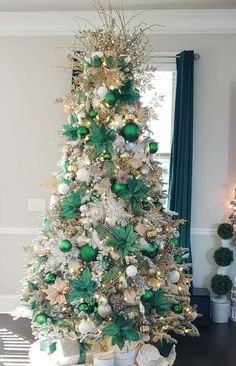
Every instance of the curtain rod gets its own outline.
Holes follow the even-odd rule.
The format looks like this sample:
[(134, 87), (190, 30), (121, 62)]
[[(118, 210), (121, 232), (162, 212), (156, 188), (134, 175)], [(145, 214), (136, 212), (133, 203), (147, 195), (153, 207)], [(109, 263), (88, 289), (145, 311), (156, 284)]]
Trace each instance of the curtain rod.
[[(159, 55), (161, 56), (157, 56), (157, 58), (166, 58), (164, 59), (168, 58), (172, 58), (171, 59), (175, 58), (179, 58), (181, 56), (179, 55), (172, 55), (174, 56), (170, 55)], [(196, 53), (194, 53), (194, 60), (199, 60), (200, 58), (200, 54)]]

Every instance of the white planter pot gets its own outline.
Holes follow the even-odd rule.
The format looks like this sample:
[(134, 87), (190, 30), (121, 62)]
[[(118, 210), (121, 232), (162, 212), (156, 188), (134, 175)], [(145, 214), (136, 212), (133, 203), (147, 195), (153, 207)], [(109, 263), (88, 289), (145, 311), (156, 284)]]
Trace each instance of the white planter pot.
[(221, 239), (221, 246), (227, 248), (229, 248), (231, 244), (231, 239)]
[(217, 271), (217, 274), (223, 275), (227, 275), (229, 273), (230, 265), (228, 266), (220, 266)]
[(223, 303), (221, 302), (212, 301), (211, 303), (212, 305), (212, 318), (213, 322), (220, 323), (226, 323), (229, 321), (230, 311), (230, 301), (227, 301)]

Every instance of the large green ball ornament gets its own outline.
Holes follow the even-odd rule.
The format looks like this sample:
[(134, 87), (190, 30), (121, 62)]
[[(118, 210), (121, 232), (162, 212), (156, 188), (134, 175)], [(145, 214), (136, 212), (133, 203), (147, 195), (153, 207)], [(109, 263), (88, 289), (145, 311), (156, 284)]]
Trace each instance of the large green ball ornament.
[(172, 238), (169, 240), (169, 244), (174, 247), (177, 247), (178, 245), (178, 240), (176, 238)]
[(77, 132), (77, 136), (83, 139), (84, 138), (89, 134), (89, 129), (86, 127), (82, 125), (78, 127)]
[(123, 136), (125, 140), (129, 142), (133, 142), (137, 140), (139, 137), (141, 132), (139, 126), (133, 122), (129, 122), (123, 127), (121, 131), (121, 135)]
[(68, 240), (62, 240), (59, 244), (59, 249), (63, 252), (69, 252), (72, 248), (72, 243)]
[(184, 259), (181, 255), (177, 254), (177, 256), (176, 254), (174, 258), (176, 263), (178, 264), (182, 264), (184, 261)]
[(55, 281), (57, 277), (58, 276), (54, 273), (49, 273), (45, 276), (44, 281), (46, 284), (53, 284)]
[(125, 189), (126, 185), (122, 183), (116, 182), (112, 185), (111, 189), (113, 193), (117, 194)]
[(36, 318), (36, 322), (41, 326), (46, 325), (47, 323), (48, 316), (45, 314), (43, 313), (39, 313), (41, 314), (38, 314)]
[(97, 116), (98, 112), (94, 111), (96, 110), (91, 110), (89, 113), (89, 117), (93, 119)]
[(142, 250), (143, 255), (147, 256), (149, 258), (153, 258), (157, 256), (159, 248), (159, 245), (154, 242), (151, 242), (147, 248), (143, 251)]
[(102, 59), (98, 56), (96, 55), (92, 57), (92, 66), (97, 68), (101, 67), (102, 63)]
[(79, 304), (78, 308), (79, 310), (84, 312), (88, 312), (90, 308), (88, 304), (86, 303), (82, 303), (80, 304)]
[(105, 97), (104, 99), (106, 104), (107, 104), (112, 107), (116, 104), (117, 100), (117, 96), (113, 93), (112, 92), (108, 92)]
[(149, 145), (149, 151), (151, 154), (155, 154), (158, 150), (158, 143), (156, 142), (150, 142)]
[(176, 314), (181, 314), (183, 310), (183, 308), (181, 304), (174, 304), (172, 307), (173, 312)]
[(148, 291), (147, 289), (143, 295), (142, 295), (141, 299), (146, 302), (150, 301), (154, 296), (154, 292), (150, 289)]
[(80, 248), (80, 258), (85, 262), (90, 262), (95, 260), (98, 254), (98, 249), (96, 248), (94, 248), (88, 244), (86, 244)]

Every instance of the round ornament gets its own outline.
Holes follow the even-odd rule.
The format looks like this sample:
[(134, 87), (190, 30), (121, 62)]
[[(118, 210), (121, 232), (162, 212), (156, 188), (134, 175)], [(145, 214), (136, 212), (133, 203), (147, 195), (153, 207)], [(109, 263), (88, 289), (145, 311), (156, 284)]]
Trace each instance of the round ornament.
[(126, 269), (127, 270), (125, 270), (128, 277), (135, 277), (137, 275), (138, 271), (137, 267), (133, 265), (129, 265)]
[(183, 308), (181, 304), (174, 304), (172, 307), (173, 312), (176, 314), (181, 314), (183, 310)]
[(108, 92), (108, 89), (104, 86), (102, 86), (98, 88), (97, 91), (97, 95), (102, 98), (104, 98)]
[(93, 119), (97, 116), (98, 112), (94, 111), (96, 110), (92, 110), (89, 112), (89, 116), (92, 120)]
[(147, 240), (151, 240), (155, 238), (157, 236), (157, 232), (154, 230), (147, 230), (146, 233), (146, 238)]
[(53, 284), (55, 281), (57, 277), (58, 276), (54, 273), (49, 273), (45, 276), (44, 281), (46, 284)]
[(115, 106), (115, 105), (117, 101), (117, 97), (114, 93), (110, 92), (108, 92), (105, 96), (104, 101), (105, 99), (105, 102), (107, 105), (112, 107)]
[(174, 247), (177, 247), (178, 245), (178, 239), (174, 238), (172, 238), (169, 240), (169, 244)]
[(98, 198), (99, 197), (95, 194), (93, 194), (90, 196), (90, 200), (91, 202), (95, 202)]
[(90, 175), (88, 170), (84, 168), (82, 168), (78, 170), (76, 174), (77, 179), (82, 182), (85, 182), (89, 179)]
[(111, 306), (107, 303), (105, 304), (100, 304), (98, 307), (98, 313), (102, 318), (106, 318), (107, 317), (111, 314), (112, 310)]
[(112, 157), (110, 153), (106, 152), (102, 155), (102, 158), (107, 161), (110, 160), (111, 160)]
[(178, 283), (180, 279), (180, 274), (177, 270), (173, 270), (169, 272), (168, 276), (168, 280), (172, 283)]
[(146, 290), (142, 296), (141, 299), (146, 302), (150, 301), (154, 296), (154, 292), (150, 289), (148, 290)]
[(58, 192), (63, 195), (66, 195), (68, 193), (69, 189), (69, 185), (65, 183), (60, 183), (62, 184), (59, 184), (58, 188)]
[(125, 189), (126, 185), (124, 183), (116, 182), (114, 184), (113, 182), (111, 189), (113, 193), (118, 194), (120, 192)]
[(80, 258), (85, 262), (90, 262), (96, 260), (98, 253), (98, 249), (96, 248), (94, 248), (88, 244), (86, 244), (80, 248)]
[(99, 56), (95, 55), (92, 57), (92, 66), (97, 68), (101, 67), (102, 63), (102, 60)]
[(129, 142), (133, 142), (137, 140), (139, 137), (141, 132), (139, 126), (133, 122), (129, 122), (123, 127), (121, 131), (121, 135), (123, 136), (125, 140)]
[(159, 245), (154, 242), (151, 242), (147, 248), (143, 251), (142, 250), (143, 255), (147, 256), (149, 258), (155, 258), (157, 256), (159, 248)]
[(178, 264), (182, 264), (184, 261), (184, 259), (181, 255), (177, 254), (177, 256), (176, 254), (174, 258), (176, 263)]
[(79, 311), (88, 312), (89, 310), (89, 305), (86, 303), (80, 303), (78, 307)]
[(89, 134), (89, 129), (86, 127), (82, 125), (78, 127), (77, 132), (77, 136), (83, 139)]
[(90, 333), (93, 329), (93, 324), (95, 324), (91, 321), (87, 321), (83, 320), (82, 321), (78, 326), (78, 329), (80, 333), (85, 334)]
[(154, 142), (150, 142), (149, 145), (149, 150), (150, 154), (155, 154), (158, 150), (158, 143)]
[(45, 314), (43, 313), (39, 313), (41, 314), (38, 314), (36, 318), (36, 322), (41, 326), (46, 325), (47, 323), (48, 316)]
[(68, 240), (62, 240), (59, 244), (59, 249), (63, 252), (69, 252), (72, 248), (72, 243)]
[(147, 201), (143, 201), (142, 204), (143, 211), (144, 210), (148, 211), (150, 208), (150, 206), (148, 202)]
[(71, 273), (75, 273), (80, 271), (82, 267), (82, 264), (80, 262), (73, 260), (74, 261), (70, 261), (68, 264), (68, 268)]

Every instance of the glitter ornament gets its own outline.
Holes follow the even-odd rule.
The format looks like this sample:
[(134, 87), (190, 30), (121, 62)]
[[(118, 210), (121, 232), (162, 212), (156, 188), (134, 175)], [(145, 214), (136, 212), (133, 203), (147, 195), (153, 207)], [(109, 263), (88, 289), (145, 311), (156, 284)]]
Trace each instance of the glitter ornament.
[(48, 316), (46, 314), (42, 313), (38, 314), (36, 318), (36, 322), (41, 326), (43, 326), (47, 324)]
[(80, 303), (78, 307), (79, 311), (88, 312), (90, 307), (89, 306), (87, 303)]
[(123, 136), (126, 141), (131, 142), (135, 142), (139, 137), (141, 132), (139, 126), (133, 122), (129, 122), (123, 127), (121, 131), (121, 135)]
[(178, 240), (176, 238), (172, 238), (169, 240), (169, 244), (174, 247), (177, 247), (178, 245)]
[(112, 157), (110, 153), (106, 152), (103, 154), (102, 155), (100, 160), (103, 161), (103, 160), (107, 161), (112, 159)]
[(58, 191), (60, 194), (65, 195), (68, 193), (69, 189), (69, 185), (65, 183), (61, 183), (58, 187)]
[(58, 244), (60, 250), (63, 252), (69, 252), (72, 248), (72, 243), (68, 240), (62, 240), (59, 244), (59, 246)]
[(89, 129), (86, 127), (82, 125), (78, 127), (77, 132), (77, 136), (83, 139), (89, 134)]
[(46, 284), (53, 284), (55, 281), (57, 277), (58, 276), (54, 273), (49, 273), (45, 276), (44, 281)]
[(150, 142), (149, 145), (149, 150), (150, 154), (155, 154), (158, 150), (158, 143), (154, 142)]
[(82, 321), (78, 326), (78, 331), (83, 334), (86, 334), (92, 332), (92, 331), (94, 327), (94, 323), (92, 321), (88, 321), (82, 320)]
[(154, 296), (154, 292), (150, 289), (148, 290), (146, 290), (142, 296), (141, 299), (145, 302), (147, 302), (151, 300)]
[(178, 264), (182, 264), (184, 261), (183, 257), (181, 255), (177, 254), (177, 256), (176, 254), (174, 258), (176, 263)]
[(106, 318), (107, 317), (111, 314), (112, 310), (111, 306), (107, 303), (105, 304), (100, 304), (98, 307), (98, 313), (102, 318)]
[(137, 275), (138, 271), (137, 267), (133, 265), (129, 265), (126, 269), (125, 271), (128, 277), (135, 277)]
[(104, 98), (108, 92), (108, 89), (104, 86), (102, 86), (98, 88), (97, 91), (97, 95), (102, 98)]
[(92, 120), (93, 119), (97, 116), (98, 112), (94, 110), (92, 110), (89, 112), (89, 116)]
[(90, 262), (96, 260), (98, 254), (98, 250), (96, 247), (95, 249), (91, 246), (88, 243), (80, 248), (80, 254), (79, 254), (81, 259), (85, 262)]
[(110, 92), (108, 92), (105, 97), (104, 99), (106, 104), (111, 107), (115, 106), (115, 105), (117, 101), (117, 97), (114, 93)]
[(146, 232), (146, 236), (147, 240), (151, 240), (155, 238), (157, 236), (157, 232), (154, 230), (147, 230)]
[(172, 283), (178, 283), (180, 279), (180, 273), (176, 270), (172, 270), (168, 275), (168, 280)]
[(124, 290), (124, 300), (127, 304), (131, 305), (135, 305), (137, 304), (139, 300), (137, 298), (137, 294), (134, 288), (132, 287), (128, 287), (128, 288)]
[(92, 60), (92, 66), (96, 68), (97, 68), (101, 67), (102, 63), (102, 60), (99, 56), (95, 55), (93, 56), (91, 62)]
[(183, 310), (183, 308), (181, 304), (174, 304), (172, 307), (172, 311), (176, 314), (181, 314)]
[(116, 194), (125, 189), (126, 185), (125, 187), (125, 184), (117, 182), (115, 182), (112, 186), (111, 188), (112, 192)]
[(155, 258), (157, 256), (159, 248), (159, 245), (153, 242), (151, 243), (150, 243), (148, 247), (143, 251), (142, 250), (143, 255), (147, 256), (149, 258)]
[(95, 194), (92, 194), (90, 197), (90, 201), (92, 202), (96, 202), (98, 198), (99, 197)]
[(90, 175), (88, 170), (84, 168), (82, 168), (78, 170), (76, 174), (77, 179), (82, 182), (85, 182), (89, 179)]

